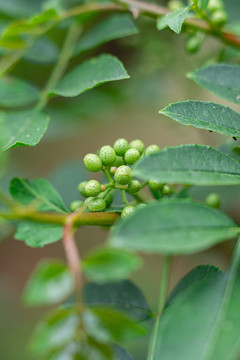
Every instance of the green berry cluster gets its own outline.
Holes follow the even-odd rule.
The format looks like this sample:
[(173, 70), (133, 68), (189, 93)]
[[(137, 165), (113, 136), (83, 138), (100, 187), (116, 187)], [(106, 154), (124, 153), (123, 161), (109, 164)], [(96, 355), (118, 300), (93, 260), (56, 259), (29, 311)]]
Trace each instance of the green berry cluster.
[[(146, 205), (138, 194), (141, 189), (147, 185), (154, 191), (163, 190), (164, 185), (154, 181), (150, 181), (142, 184), (139, 180), (133, 178), (131, 166), (139, 159), (144, 156), (148, 156), (160, 150), (160, 146), (153, 144), (146, 148), (142, 140), (136, 139), (129, 142), (123, 138), (119, 138), (114, 142), (113, 146), (109, 145), (103, 145), (97, 153), (89, 153), (84, 158), (84, 164), (87, 169), (94, 173), (101, 170), (107, 177), (109, 183), (103, 184), (95, 179), (81, 182), (78, 186), (78, 189), (85, 201), (75, 200), (70, 205), (70, 210), (75, 211), (88, 209), (91, 212), (102, 212), (107, 208), (111, 207), (114, 197), (115, 191), (121, 191), (124, 207), (122, 211), (122, 218), (126, 217), (138, 208), (144, 207)], [(133, 198), (129, 201), (129, 196)]]

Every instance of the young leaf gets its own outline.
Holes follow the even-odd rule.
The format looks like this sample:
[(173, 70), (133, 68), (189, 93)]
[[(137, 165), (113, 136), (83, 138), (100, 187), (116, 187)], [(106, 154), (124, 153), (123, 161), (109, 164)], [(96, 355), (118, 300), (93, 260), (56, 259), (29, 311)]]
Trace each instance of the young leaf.
[(70, 343), (75, 339), (75, 335), (80, 323), (80, 317), (71, 309), (59, 309), (50, 315), (39, 324), (34, 333), (30, 344), (30, 348), (33, 353), (37, 355), (46, 355), (49, 351), (57, 349), (61, 347), (65, 346)]
[(79, 65), (64, 76), (55, 89), (52, 90), (51, 93), (67, 97), (73, 97), (79, 95), (84, 92), (93, 88), (96, 86), (106, 82), (130, 78), (126, 71), (121, 62), (117, 58), (113, 56), (108, 54), (104, 54), (96, 58), (92, 58), (86, 61)]
[(38, 264), (31, 277), (24, 291), (23, 296), (23, 300), (27, 305), (31, 306), (51, 304), (57, 303), (63, 300), (68, 296), (69, 296), (74, 289), (74, 283), (73, 278), (69, 270), (65, 264), (59, 261), (53, 260), (49, 261), (45, 260)]
[(107, 307), (102, 307), (98, 306), (96, 307), (92, 307), (84, 311), (83, 316), (84, 327), (87, 334), (92, 337), (97, 341), (104, 343), (119, 342), (133, 339), (142, 336), (146, 334), (146, 329), (143, 325), (136, 322), (136, 320), (132, 319), (124, 313)]
[(33, 247), (43, 247), (48, 244), (56, 242), (62, 238), (63, 234), (63, 229), (61, 225), (49, 224), (44, 224), (24, 221), (18, 224), (14, 237), (15, 239), (24, 241), (28, 246)]
[(233, 238), (240, 232), (240, 228), (226, 215), (215, 209), (210, 208), (203, 204), (182, 199), (166, 199), (149, 205), (137, 211), (123, 221), (119, 221), (112, 229), (110, 236), (109, 243), (113, 246), (142, 251), (147, 253), (178, 254), (188, 254), (201, 251), (225, 240)]
[(48, 127), (49, 119), (48, 115), (42, 112), (37, 113), (32, 110), (26, 110), (22, 111), (5, 113), (0, 113), (0, 117), (3, 122), (4, 132), (5, 130), (4, 138), (1, 144), (1, 152), (14, 147), (21, 145), (25, 145), (34, 146), (38, 144)]
[(133, 168), (134, 175), (140, 178), (147, 180), (151, 179), (160, 181), (163, 183), (174, 183), (198, 185), (235, 185), (240, 184), (240, 164), (229, 156), (211, 147), (203, 145), (197, 145), (191, 144), (189, 145), (182, 145), (174, 147), (168, 147), (161, 151), (145, 156), (137, 162)]
[(178, 102), (171, 104), (159, 112), (165, 115), (178, 122), (185, 125), (190, 125), (197, 128), (209, 130), (217, 132), (225, 135), (229, 135), (233, 137), (240, 137), (240, 115), (231, 109), (227, 107), (217, 104), (210, 102), (206, 102), (189, 100), (189, 101)]
[(34, 205), (38, 210), (43, 211), (53, 211), (61, 213), (65, 213), (69, 211), (65, 206), (59, 194), (47, 180), (39, 178), (34, 180), (30, 183), (27, 179), (17, 178), (13, 178), (10, 184), (10, 192), (14, 200), (24, 205)]
[(132, 18), (129, 14), (114, 14), (107, 17), (99, 23), (93, 26), (82, 35), (77, 45), (76, 44), (75, 54), (78, 54), (88, 50), (92, 49), (109, 41), (123, 37), (136, 34), (138, 30)]
[(121, 310), (130, 314), (134, 318), (141, 320), (151, 317), (152, 313), (147, 304), (144, 296), (140, 290), (135, 284), (128, 280), (126, 280), (117, 283), (105, 284), (87, 283), (84, 287), (83, 291), (84, 295), (84, 300), (89, 306), (93, 306), (100, 305), (109, 307)]
[(183, 23), (187, 16), (190, 9), (191, 9), (192, 5), (190, 5), (190, 6), (178, 9), (162, 17), (157, 20), (157, 29), (160, 30), (161, 30), (169, 26), (169, 28), (178, 34), (180, 34), (182, 27)]
[(83, 261), (83, 270), (87, 277), (92, 280), (101, 283), (107, 282), (116, 281), (126, 278), (131, 272), (137, 269), (141, 266), (141, 259), (135, 254), (128, 252), (110, 248), (104, 247), (106, 248), (101, 248), (90, 253)]
[(15, 107), (27, 105), (32, 103), (38, 100), (39, 96), (39, 89), (35, 86), (22, 80), (14, 78), (2, 78), (0, 81), (0, 106), (9, 107)]
[[(224, 273), (217, 271), (209, 273), (200, 280), (189, 285), (176, 295), (165, 309), (161, 318), (157, 334), (155, 351), (151, 358), (153, 360), (157, 360), (161, 355), (164, 359), (179, 360), (187, 359), (202, 360), (228, 360), (237, 359), (239, 354), (240, 348), (239, 315), (238, 306), (240, 299), (240, 279), (239, 262), (240, 254), (238, 245), (230, 268)], [(190, 273), (187, 277), (192, 277)]]
[(203, 87), (217, 95), (229, 101), (236, 103), (240, 103), (240, 85), (239, 81), (240, 75), (240, 66), (227, 64), (216, 64), (214, 65), (210, 65), (194, 71), (188, 74), (188, 77), (193, 80), (199, 85)]

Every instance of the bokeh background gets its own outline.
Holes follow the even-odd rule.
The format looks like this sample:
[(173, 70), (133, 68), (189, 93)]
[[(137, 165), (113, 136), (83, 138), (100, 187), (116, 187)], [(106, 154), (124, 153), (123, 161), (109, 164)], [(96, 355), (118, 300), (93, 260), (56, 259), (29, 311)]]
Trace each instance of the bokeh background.
[[(141, 18), (136, 21), (139, 30), (138, 34), (114, 41), (73, 60), (71, 66), (75, 65), (84, 58), (104, 52), (118, 56), (124, 64), (131, 79), (103, 85), (73, 99), (53, 98), (47, 109), (51, 117), (50, 126), (41, 142), (35, 148), (19, 147), (11, 150), (1, 184), (7, 190), (10, 179), (15, 176), (22, 176), (32, 179), (36, 177), (47, 177), (60, 192), (67, 205), (73, 200), (80, 198), (76, 189), (79, 182), (87, 179), (89, 175), (82, 166), (82, 159), (86, 153), (96, 151), (104, 144), (113, 144), (116, 138), (125, 137), (129, 140), (140, 138), (147, 144), (155, 143), (162, 147), (187, 143), (195, 143), (212, 145), (226, 150), (228, 145), (220, 145), (228, 139), (223, 136), (180, 125), (158, 113), (166, 105), (173, 102), (189, 99), (213, 101), (230, 106), (225, 102), (199, 87), (186, 77), (187, 73), (205, 64), (218, 61), (235, 63), (239, 62), (239, 52), (225, 47), (213, 38), (206, 38), (199, 51), (194, 56), (186, 52), (186, 34), (179, 36), (167, 30), (158, 33), (153, 19)], [(49, 245), (41, 249), (28, 248), (23, 242), (14, 240), (12, 232), (0, 245), (0, 360), (28, 360), (33, 359), (27, 349), (28, 340), (36, 323), (44, 313), (51, 308), (29, 309), (24, 307), (21, 302), (21, 294), (25, 284), (38, 261), (43, 258), (64, 258), (61, 242)], [(198, 264), (212, 264), (225, 269), (229, 262), (234, 242), (228, 242), (204, 252), (190, 256), (174, 257), (170, 282), (170, 291), (182, 276)], [(152, 308), (156, 305), (161, 265), (161, 256), (143, 256), (144, 267), (132, 275), (132, 279), (141, 288)], [(51, 49), (46, 49), (50, 59), (48, 63), (40, 63), (33, 59), (23, 60), (11, 71), (14, 75), (25, 78), (41, 87), (45, 84), (52, 68), (51, 57)], [(39, 11), (41, 0), (0, 0), (0, 21), (7, 21), (19, 14), (19, 7), (23, 16)], [(94, 227), (84, 227), (77, 231), (77, 243), (82, 256), (94, 247), (104, 242), (108, 234), (107, 230)], [(218, 188), (213, 191), (218, 192), (222, 198), (222, 210), (226, 211), (240, 224), (240, 187)], [(233, 25), (240, 28), (240, 0), (227, 0), (226, 4)], [(136, 344), (127, 344), (136, 359), (141, 360), (146, 358), (146, 340)], [(52, 31), (47, 35), (56, 42), (59, 49), (66, 30), (63, 26)], [(192, 188), (192, 196), (203, 201), (212, 188)], [(236, 106), (229, 104), (233, 109), (237, 110)], [(236, 144), (231, 139), (230, 144)], [(164, 1), (157, 2), (164, 5)], [(74, 0), (74, 4), (80, 3)]]

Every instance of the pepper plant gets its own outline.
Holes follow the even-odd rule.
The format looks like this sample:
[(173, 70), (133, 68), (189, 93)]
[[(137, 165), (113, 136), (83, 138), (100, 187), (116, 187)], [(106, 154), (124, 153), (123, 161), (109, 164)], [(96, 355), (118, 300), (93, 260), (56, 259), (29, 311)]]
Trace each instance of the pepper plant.
[[(190, 255), (239, 236), (240, 226), (226, 214), (219, 210), (220, 200), (216, 187), (240, 185), (239, 142), (234, 143), (240, 136), (240, 114), (226, 106), (206, 101), (187, 100), (167, 105), (160, 113), (182, 124), (230, 136), (234, 141), (219, 149), (204, 145), (192, 144), (161, 148), (159, 144), (144, 144), (141, 139), (116, 138), (113, 144), (102, 144), (101, 150), (93, 146), (90, 154), (81, 154), (85, 167), (94, 176), (78, 184), (79, 196), (67, 207), (61, 196), (47, 179), (39, 178), (30, 180), (16, 176), (10, 181), (9, 194), (0, 191), (1, 210), (0, 215), (2, 237), (13, 230), (15, 238), (25, 242), (26, 246), (38, 248), (61, 240), (66, 256), (66, 263), (59, 260), (45, 260), (37, 265), (23, 292), (23, 302), (30, 306), (56, 305), (39, 323), (30, 340), (30, 346), (34, 359), (55, 360), (129, 360), (134, 358), (125, 348), (127, 341), (141, 342), (145, 338), (149, 339), (148, 353), (143, 356), (149, 360), (234, 360), (240, 357), (240, 271), (240, 244), (238, 239), (227, 271), (222, 271), (213, 265), (202, 265), (191, 270), (173, 289), (167, 288), (172, 257), (178, 255)], [(228, 16), (222, 0), (194, 0), (187, 3), (172, 0), (165, 6), (139, 0), (97, 1), (74, 1), (48, 0), (36, 2), (0, 1), (0, 10), (2, 14), (0, 46), (0, 105), (2, 109), (0, 117), (1, 172), (4, 168), (10, 148), (21, 146), (36, 146), (46, 131), (49, 123), (48, 106), (54, 97), (75, 97), (103, 83), (130, 78), (123, 64), (116, 56), (106, 53), (91, 58), (91, 50), (109, 41), (138, 33), (137, 23), (140, 17), (150, 17), (159, 31), (169, 28), (179, 35), (181, 31), (187, 36), (186, 49), (192, 53), (197, 51), (206, 36), (217, 38), (224, 48), (233, 50), (235, 64), (221, 62), (210, 63), (187, 74), (191, 80), (223, 99), (236, 104), (240, 104), (240, 72), (239, 59), (240, 39), (237, 27), (228, 26)], [(140, 254), (161, 254), (163, 258), (157, 309), (151, 309), (139, 288), (128, 278), (132, 272), (143, 266)], [(24, 59), (52, 63), (50, 75), (42, 90), (25, 79), (11, 75), (13, 68)], [(75, 231), (85, 225), (109, 228), (106, 243), (94, 249), (82, 260), (75, 242)], [(205, 203), (194, 200), (191, 194), (191, 186), (215, 186), (217, 191), (208, 195)], [(47, 35), (53, 30), (64, 29), (65, 36), (58, 55), (54, 41)]]

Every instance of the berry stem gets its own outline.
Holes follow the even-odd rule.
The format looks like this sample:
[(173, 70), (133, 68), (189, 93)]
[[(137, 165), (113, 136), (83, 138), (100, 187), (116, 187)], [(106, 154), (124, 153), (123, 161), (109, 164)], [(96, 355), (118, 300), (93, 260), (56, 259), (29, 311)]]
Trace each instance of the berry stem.
[(108, 179), (110, 183), (113, 183), (113, 179), (112, 178), (108, 168), (103, 168), (102, 171), (104, 172)]
[(126, 196), (126, 191), (125, 190), (121, 190), (122, 199), (123, 203), (127, 205), (128, 207), (129, 203), (128, 200)]

